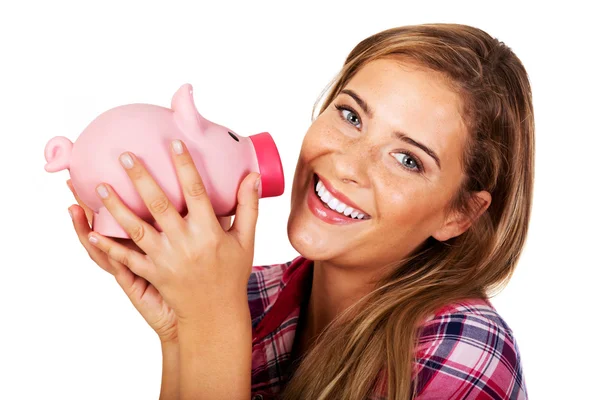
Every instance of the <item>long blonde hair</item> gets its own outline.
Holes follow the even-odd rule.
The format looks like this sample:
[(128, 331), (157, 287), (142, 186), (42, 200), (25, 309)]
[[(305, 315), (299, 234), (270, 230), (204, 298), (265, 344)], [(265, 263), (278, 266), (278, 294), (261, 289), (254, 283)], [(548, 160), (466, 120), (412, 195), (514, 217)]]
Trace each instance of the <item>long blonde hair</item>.
[[(462, 299), (493, 297), (505, 287), (512, 275), (523, 248), (530, 218), (534, 177), (534, 123), (531, 91), (526, 70), (510, 48), (480, 29), (460, 24), (424, 24), (388, 29), (364, 39), (349, 54), (341, 71), (325, 90), (329, 92), (318, 113), (323, 112), (361, 67), (373, 60), (384, 57), (408, 58), (431, 70), (441, 72), (452, 89), (460, 95), (463, 103), (461, 113), (469, 132), (467, 144), (461, 157), (464, 179), (445, 212), (457, 211), (474, 216), (479, 205), (470, 194), (484, 189), (492, 195), (491, 206), (478, 218), (471, 218), (472, 224), (463, 234), (441, 243), (431, 236), (379, 282), (375, 290), (348, 309), (327, 326), (304, 356), (280, 397), (285, 400), (366, 399), (373, 389), (380, 371), (387, 371), (388, 399), (405, 400), (415, 396), (416, 383), (412, 378), (420, 327), (425, 318), (443, 306)], [(349, 312), (353, 313), (351, 318), (342, 320)]]

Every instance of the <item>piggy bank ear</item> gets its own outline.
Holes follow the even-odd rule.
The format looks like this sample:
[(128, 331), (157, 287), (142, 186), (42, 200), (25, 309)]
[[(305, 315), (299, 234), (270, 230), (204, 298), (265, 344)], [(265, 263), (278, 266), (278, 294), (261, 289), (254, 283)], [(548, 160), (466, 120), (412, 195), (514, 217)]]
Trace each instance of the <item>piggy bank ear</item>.
[(199, 127), (201, 134), (205, 131), (209, 123), (197, 112), (193, 98), (193, 87), (189, 84), (184, 84), (177, 91), (172, 98), (171, 107), (174, 112), (174, 116), (177, 123), (181, 130), (186, 134), (196, 133)]

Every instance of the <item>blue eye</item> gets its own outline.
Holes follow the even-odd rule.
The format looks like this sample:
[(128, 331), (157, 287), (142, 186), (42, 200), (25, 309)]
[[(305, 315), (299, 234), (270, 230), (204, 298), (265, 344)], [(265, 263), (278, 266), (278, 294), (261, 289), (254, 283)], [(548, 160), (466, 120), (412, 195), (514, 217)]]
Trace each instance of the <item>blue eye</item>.
[(350, 108), (346, 106), (339, 105), (335, 105), (336, 109), (340, 110), (340, 115), (343, 120), (350, 123), (351, 124), (356, 127), (360, 127), (360, 119), (358, 116), (356, 112), (355, 112)]
[[(415, 157), (411, 152), (405, 151), (404, 152), (392, 153), (392, 154), (401, 164), (404, 168), (417, 173), (423, 173), (423, 168), (422, 164), (417, 157)], [(403, 162), (406, 160), (412, 160), (408, 163)], [(400, 155), (400, 157), (396, 157), (396, 155)]]

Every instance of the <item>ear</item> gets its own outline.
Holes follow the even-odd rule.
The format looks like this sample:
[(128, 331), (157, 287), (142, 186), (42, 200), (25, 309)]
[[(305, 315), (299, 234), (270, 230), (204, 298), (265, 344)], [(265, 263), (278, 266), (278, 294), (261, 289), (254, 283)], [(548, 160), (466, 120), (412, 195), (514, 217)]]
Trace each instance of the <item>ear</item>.
[(476, 221), (487, 209), (491, 203), (492, 199), (490, 193), (486, 191), (481, 191), (476, 193), (472, 194), (471, 202), (472, 202), (471, 206), (474, 207), (480, 206), (476, 210), (471, 221), (468, 217), (469, 216), (462, 213), (456, 212), (451, 213), (450, 215), (441, 227), (431, 235), (437, 240), (442, 242), (458, 236), (465, 232), (471, 225), (472, 221)]
[(196, 109), (193, 98), (193, 87), (189, 84), (183, 84), (174, 95), (171, 102), (171, 107), (174, 112), (174, 116), (177, 123), (181, 130), (186, 134), (190, 134), (197, 131), (199, 126), (201, 134), (205, 131), (208, 125), (208, 121), (201, 116)]

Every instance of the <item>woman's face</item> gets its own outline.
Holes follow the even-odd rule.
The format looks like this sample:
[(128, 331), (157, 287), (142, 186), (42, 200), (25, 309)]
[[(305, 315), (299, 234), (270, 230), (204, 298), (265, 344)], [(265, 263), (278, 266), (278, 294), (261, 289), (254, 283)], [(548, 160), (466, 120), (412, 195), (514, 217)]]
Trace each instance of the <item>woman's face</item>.
[[(444, 209), (457, 189), (462, 176), (459, 159), (467, 133), (460, 114), (460, 98), (440, 80), (438, 74), (398, 60), (380, 59), (366, 64), (348, 83), (323, 113), (313, 122), (304, 139), (296, 168), (291, 197), (291, 211), (288, 222), (288, 233), (292, 246), (305, 257), (312, 260), (323, 260), (346, 267), (382, 266), (393, 264), (408, 254), (431, 235), (442, 242), (460, 234), (468, 227), (444, 216)], [(416, 142), (430, 148), (429, 152), (419, 147)], [(314, 190), (318, 182), (319, 194)]]

